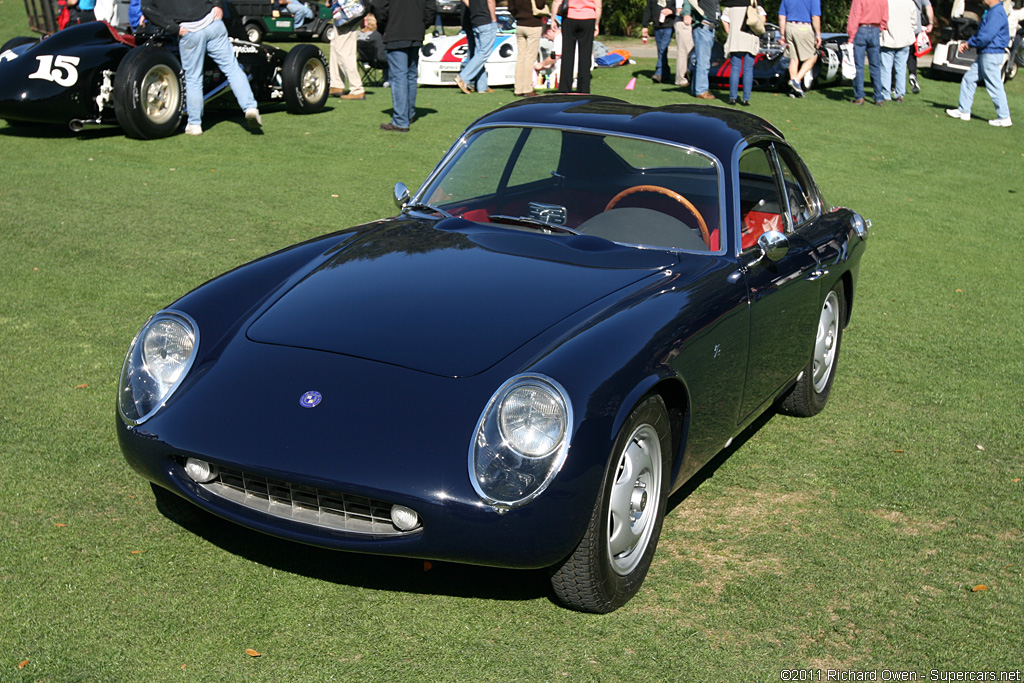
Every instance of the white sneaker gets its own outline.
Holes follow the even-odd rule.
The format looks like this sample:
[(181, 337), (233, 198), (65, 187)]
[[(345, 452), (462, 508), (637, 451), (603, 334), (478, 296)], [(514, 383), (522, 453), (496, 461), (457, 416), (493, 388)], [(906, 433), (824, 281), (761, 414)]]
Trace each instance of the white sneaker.
[(246, 109), (245, 114), (246, 124), (250, 130), (258, 130), (262, 128), (262, 120), (259, 112), (257, 108)]
[(201, 125), (197, 124), (187, 124), (185, 128), (185, 134), (190, 135), (197, 136), (202, 134), (203, 132)]
[(954, 108), (945, 110), (948, 116), (965, 121), (969, 121), (971, 117), (970, 112), (963, 112), (956, 108)]
[(998, 127), (1008, 127), (1012, 126), (1012, 122), (1010, 116), (1005, 118), (1000, 118), (988, 121), (990, 125)]

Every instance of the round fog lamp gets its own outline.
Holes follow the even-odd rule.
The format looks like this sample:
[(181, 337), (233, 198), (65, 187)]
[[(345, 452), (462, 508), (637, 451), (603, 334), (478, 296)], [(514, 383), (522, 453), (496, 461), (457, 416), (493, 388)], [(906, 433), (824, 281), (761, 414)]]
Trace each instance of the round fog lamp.
[(217, 471), (215, 466), (205, 461), (194, 458), (188, 458), (185, 464), (185, 470), (189, 477), (198, 483), (206, 483), (213, 480), (217, 475)]
[(403, 531), (409, 531), (415, 528), (419, 523), (418, 514), (410, 508), (397, 504), (392, 506), (391, 511), (391, 519), (394, 525), (399, 529)]

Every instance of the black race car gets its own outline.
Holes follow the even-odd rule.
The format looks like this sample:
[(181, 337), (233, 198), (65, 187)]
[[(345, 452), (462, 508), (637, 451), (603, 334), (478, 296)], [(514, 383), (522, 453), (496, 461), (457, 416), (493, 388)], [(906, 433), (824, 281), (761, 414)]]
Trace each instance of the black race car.
[[(0, 48), (0, 117), (11, 123), (56, 123), (68, 125), (76, 132), (92, 126), (119, 125), (129, 137), (144, 139), (165, 137), (179, 132), (185, 124), (184, 76), (180, 61), (176, 37), (155, 29), (132, 35), (121, 32), (106, 22), (91, 22), (63, 29), (44, 39), (15, 38)], [(321, 112), (328, 96), (327, 59), (317, 47), (303, 43), (288, 51), (230, 38), (242, 69), (249, 75), (254, 97), (262, 104), (284, 101), (289, 112), (299, 114)], [(225, 92), (229, 84), (219, 69), (208, 57), (204, 76), (204, 90), (207, 101)]]
[[(788, 90), (789, 74), (789, 60), (780, 41), (782, 36), (778, 26), (766, 23), (766, 31), (760, 38), (760, 50), (754, 60), (754, 90)], [(847, 33), (824, 33), (822, 39), (818, 61), (804, 79), (803, 88), (807, 88), (844, 83), (842, 68), (844, 47), (847, 43)], [(709, 79), (712, 88), (728, 88), (731, 71), (730, 60), (724, 55), (723, 44), (717, 43), (713, 46)]]

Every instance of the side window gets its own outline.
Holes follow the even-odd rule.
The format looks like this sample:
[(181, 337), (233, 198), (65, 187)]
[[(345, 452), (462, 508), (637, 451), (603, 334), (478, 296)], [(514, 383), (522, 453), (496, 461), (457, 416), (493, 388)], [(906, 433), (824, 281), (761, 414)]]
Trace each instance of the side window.
[(812, 190), (813, 184), (808, 176), (805, 168), (796, 158), (793, 152), (787, 148), (780, 146), (777, 150), (783, 177), (783, 184), (786, 190), (792, 224), (798, 228), (803, 223), (809, 220), (817, 215), (817, 202)]
[(743, 151), (739, 161), (739, 191), (740, 225), (742, 249), (746, 250), (755, 245), (759, 236), (769, 230), (786, 232), (787, 224), (783, 217), (784, 205), (779, 194), (772, 169), (772, 164), (765, 148), (753, 147)]
[(557, 170), (561, 151), (561, 131), (550, 129), (536, 128), (531, 130), (519, 155), (508, 182), (509, 187), (516, 187), (537, 181), (550, 180), (553, 172)]

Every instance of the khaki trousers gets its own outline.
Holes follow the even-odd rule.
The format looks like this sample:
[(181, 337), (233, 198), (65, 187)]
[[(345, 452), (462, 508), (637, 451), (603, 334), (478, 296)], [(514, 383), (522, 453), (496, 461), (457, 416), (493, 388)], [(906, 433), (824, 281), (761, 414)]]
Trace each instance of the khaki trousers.
[(330, 72), (330, 88), (344, 89), (347, 82), (349, 94), (360, 95), (366, 93), (358, 70), (357, 55), (357, 40), (360, 26), (360, 22), (353, 22), (351, 25), (337, 28), (337, 34), (330, 44), (329, 70)]

